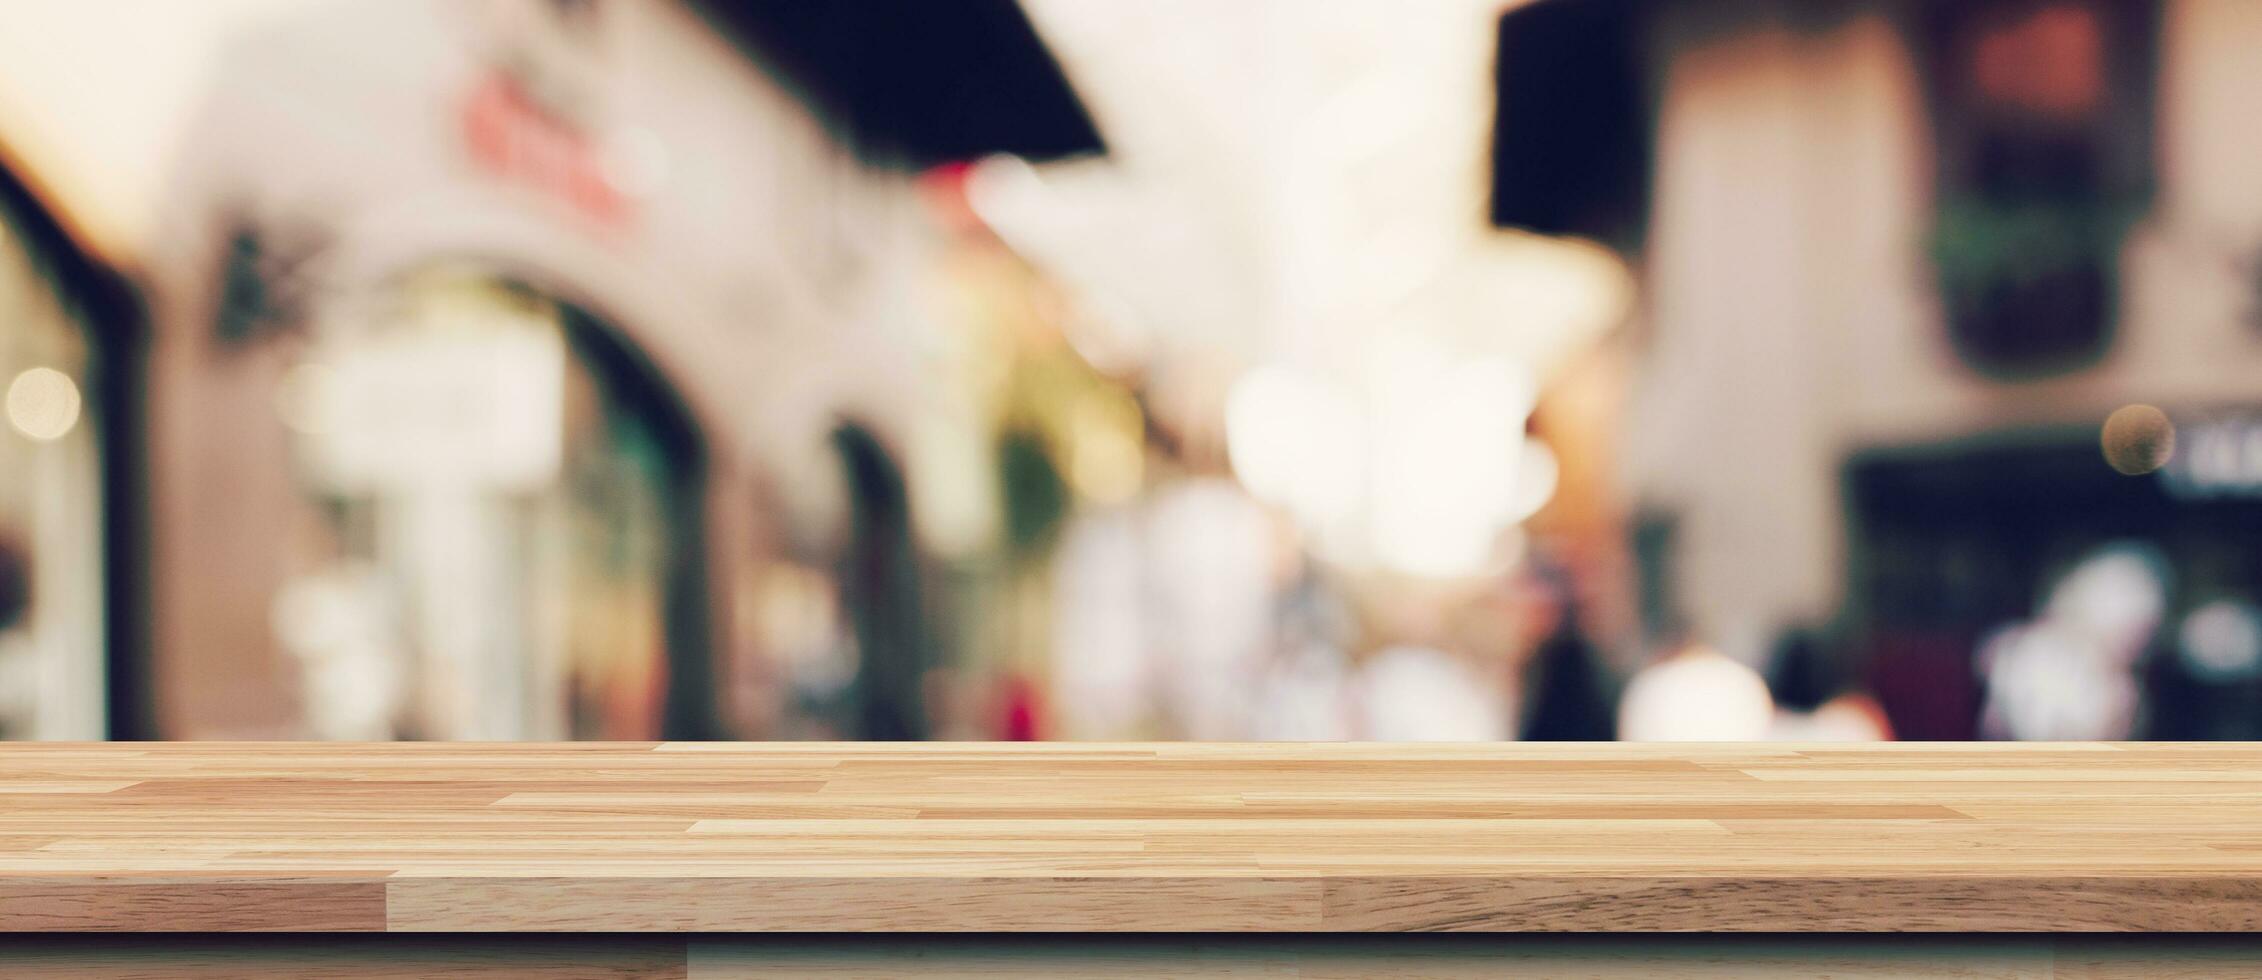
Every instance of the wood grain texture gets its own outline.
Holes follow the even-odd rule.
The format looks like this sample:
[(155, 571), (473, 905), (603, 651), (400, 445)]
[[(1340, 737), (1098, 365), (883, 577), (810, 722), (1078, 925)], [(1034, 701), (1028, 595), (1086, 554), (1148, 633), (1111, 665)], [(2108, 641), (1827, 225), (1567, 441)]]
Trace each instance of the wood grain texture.
[(144, 744), (0, 746), (0, 930), (642, 931), (1203, 932), (1499, 931), (2262, 931), (2262, 746), (2121, 744), (1825, 746), (667, 744), (479, 745)]

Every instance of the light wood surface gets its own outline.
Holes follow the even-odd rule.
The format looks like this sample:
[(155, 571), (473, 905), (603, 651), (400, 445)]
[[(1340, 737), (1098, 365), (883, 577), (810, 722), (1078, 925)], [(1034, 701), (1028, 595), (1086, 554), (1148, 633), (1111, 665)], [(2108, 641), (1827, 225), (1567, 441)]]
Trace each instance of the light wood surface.
[(619, 744), (489, 745), (133, 744), (0, 746), (0, 930), (251, 931), (1231, 931), (2262, 931), (2262, 745), (1632, 746)]

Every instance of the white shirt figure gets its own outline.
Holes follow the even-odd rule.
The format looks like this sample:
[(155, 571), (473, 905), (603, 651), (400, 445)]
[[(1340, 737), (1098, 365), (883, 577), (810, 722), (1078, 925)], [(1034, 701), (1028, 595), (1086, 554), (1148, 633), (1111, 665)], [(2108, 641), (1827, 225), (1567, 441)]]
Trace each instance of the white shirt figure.
[(1465, 660), (1438, 649), (1414, 646), (1394, 646), (1378, 652), (1359, 669), (1356, 684), (1361, 711), (1358, 737), (1378, 741), (1491, 741), (1511, 738), (1514, 726), (1504, 693), (1480, 676)]
[(1162, 492), (1147, 511), (1147, 582), (1149, 619), (1164, 715), (1176, 722), (1176, 736), (1191, 740), (1249, 739), (1252, 691), (1273, 642), (1273, 526), (1265, 510), (1229, 480), (1205, 479), (1185, 482)]
[(1267, 741), (1341, 741), (1353, 737), (1350, 696), (1350, 676), (1343, 651), (1327, 643), (1313, 642), (1301, 646), (1274, 662), (1265, 672), (1258, 689), (1254, 711), (1254, 738)]
[(1055, 724), (1070, 739), (1120, 739), (1134, 736), (1155, 708), (1148, 632), (1144, 630), (1142, 566), (1138, 522), (1127, 512), (1107, 512), (1076, 517), (1066, 528), (1052, 561), (1051, 678)]

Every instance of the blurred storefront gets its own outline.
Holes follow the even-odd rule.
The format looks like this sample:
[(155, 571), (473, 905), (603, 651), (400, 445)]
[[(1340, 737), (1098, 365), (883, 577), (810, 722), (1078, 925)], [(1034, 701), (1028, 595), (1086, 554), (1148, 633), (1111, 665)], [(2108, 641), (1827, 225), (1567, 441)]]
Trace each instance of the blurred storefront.
[[(1613, 526), (1579, 502), (1548, 512), (1550, 501), (1594, 486), (1592, 415), (1558, 393), (1628, 313), (1634, 283), (1622, 258), (1588, 240), (1484, 226), (1495, 3), (1349, 4), (1163, 2), (1117, 5), (1032, 0), (1028, 5), (1110, 137), (1108, 160), (1041, 165), (987, 160), (968, 179), (971, 210), (1013, 252), (1042, 273), (1060, 310), (1037, 332), (1100, 377), (1089, 396), (1057, 398), (1042, 416), (1108, 420), (1119, 397), (1143, 424), (1131, 494), (1095, 493), (1071, 478), (1068, 510), (1045, 561), (1042, 691), (1055, 738), (1479, 739), (1608, 736), (1608, 679), (1595, 664), (1589, 628), (1610, 618), (1563, 567), (1612, 559), (1571, 539), (1607, 540)], [(1057, 454), (1072, 478), (1114, 453)], [(1045, 434), (1048, 446), (1077, 446), (1074, 431)]]
[(322, 518), (292, 542), (305, 549), (274, 602), (273, 630), (303, 678), (308, 721), (324, 736), (344, 738), (634, 738), (659, 731), (670, 649), (701, 650), (706, 639), (669, 622), (670, 595), (701, 596), (699, 446), (690, 420), (657, 378), (638, 376), (611, 328), (527, 285), (479, 269), (416, 271), (385, 290), (363, 316), (327, 318), (337, 335), (313, 337), (280, 382), (278, 407), (294, 434), (294, 472)]
[[(1624, 460), (1628, 495), (1645, 518), (1646, 592), (1659, 615), (1761, 667), (1784, 632), (1818, 626), (1832, 687), (1871, 687), (1904, 737), (2249, 737), (2256, 700), (2248, 670), (2205, 670), (2210, 654), (2238, 663), (2257, 581), (2245, 552), (2261, 514), (2237, 477), (2197, 491), (2190, 472), (2235, 472), (2262, 362), (2251, 257), (2262, 232), (2262, 198), (2245, 172), (2254, 139), (2243, 108), (2262, 85), (2246, 53), (2262, 36), (2257, 8), (2235, 0), (2006, 0), (1984, 3), (1633, 5), (1634, 77), (1656, 107), (1643, 261), (1648, 297), (1632, 355)], [(2167, 470), (2124, 476), (2099, 452), (2100, 423), (2131, 402), (2162, 406), (2183, 437)]]
[(114, 620), (110, 562), (115, 538), (132, 533), (118, 523), (118, 512), (134, 502), (114, 499), (113, 468), (134, 443), (114, 433), (116, 387), (130, 370), (123, 324), (100, 319), (119, 315), (109, 283), (6, 167), (9, 156), (0, 152), (0, 629), (0, 631), (0, 738), (97, 739), (108, 737)]
[[(858, 5), (542, 0), (87, 5), (35, 0), (46, 43), (0, 36), (0, 156), (13, 174), (0, 241), (0, 735), (367, 738), (934, 737), (992, 738), (2219, 737), (2254, 734), (2262, 688), (2262, 570), (2244, 546), (2262, 526), (2261, 184), (2248, 178), (2262, 13), (2242, 0), (1455, 1), (1423, 5), (996, 0)], [(2131, 453), (2098, 451), (2107, 413), (2140, 402), (2166, 410)], [(125, 313), (103, 268), (138, 287), (147, 315)]]
[[(818, 735), (787, 689), (797, 642), (873, 664), (928, 633), (903, 471), (980, 467), (979, 446), (930, 447), (925, 421), (957, 380), (922, 373), (938, 342), (927, 284), (934, 237), (908, 172), (934, 154), (1010, 149), (997, 126), (895, 133), (945, 110), (977, 123), (989, 109), (945, 102), (910, 111), (809, 52), (902, 41), (885, 26), (743, 16), (725, 6), (557, 1), (291, 5), (245, 2), (143, 16), (52, 3), (30, 11), (63, 59), (27, 49), (0, 78), (0, 117), (35, 133), (29, 165), (58, 179), (54, 205), (81, 221), (147, 297), (150, 359), (111, 383), (147, 400), (148, 532), (105, 559), (104, 422), (94, 402), (109, 368), (39, 243), (17, 235), (13, 197), (0, 278), (9, 315), (0, 364), (16, 385), (0, 516), (11, 589), (28, 598), (2, 633), (12, 706), (0, 711), (6, 737), (636, 738)], [(1011, 4), (978, 4), (928, 27), (957, 45), (938, 57), (1049, 64)], [(147, 624), (104, 683), (105, 575), (144, 576), (124, 602)], [(857, 684), (916, 716), (927, 689), (916, 656)], [(876, 600), (857, 573), (894, 536), (910, 591)], [(140, 82), (86, 87), (70, 101), (29, 95), (107, 58)], [(764, 595), (794, 580), (797, 600), (798, 627), (764, 616)], [(897, 471), (893, 517), (856, 468)], [(147, 158), (135, 169), (108, 166), (124, 142)], [(73, 117), (150, 122), (129, 135)], [(861, 457), (836, 438), (847, 419), (866, 441)], [(1049, 98), (1082, 122), (1056, 72)], [(1058, 152), (1097, 147), (1086, 123)], [(868, 711), (830, 734), (858, 734), (877, 725)]]
[[(794, 726), (769, 629), (739, 597), (796, 559), (839, 582), (842, 623), (873, 625), (855, 632), (866, 666), (920, 642), (918, 599), (873, 600), (844, 562), (879, 545), (798, 525), (812, 512), (873, 520), (867, 480), (808, 478), (843, 418), (863, 419), (883, 457), (910, 443), (920, 405), (943, 397), (916, 369), (933, 330), (922, 303), (924, 219), (907, 176), (864, 163), (806, 106), (690, 9), (620, 4), (368, 7), (269, 29), (221, 77), (177, 185), (187, 224), (166, 240), (162, 268), (219, 270), (164, 294), (177, 345), (158, 361), (162, 501), (159, 603), (167, 726), (275, 728), (343, 737), (628, 738), (787, 734)], [(923, 691), (916, 655), (903, 670), (867, 669), (857, 691), (891, 684), (897, 706)], [(257, 512), (284, 531), (248, 541), (225, 532)], [(327, 71), (277, 99), (308, 58), (329, 58)], [(200, 572), (201, 554), (240, 569), (224, 586)], [(379, 54), (360, 54), (368, 36), (399, 38)], [(867, 711), (844, 734), (887, 728)], [(784, 514), (758, 506), (773, 490), (787, 499)]]

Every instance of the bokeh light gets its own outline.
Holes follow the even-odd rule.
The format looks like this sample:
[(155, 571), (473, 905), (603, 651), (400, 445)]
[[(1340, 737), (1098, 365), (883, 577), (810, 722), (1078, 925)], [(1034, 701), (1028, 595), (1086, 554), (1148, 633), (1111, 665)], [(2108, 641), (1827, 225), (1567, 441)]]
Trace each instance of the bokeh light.
[(2101, 431), (2101, 445), (2105, 458), (2114, 469), (2125, 475), (2141, 475), (2155, 471), (2167, 463), (2175, 449), (2175, 428), (2164, 412), (2150, 405), (2131, 404), (2114, 411), (2107, 419)]
[(2219, 599), (2202, 604), (2185, 617), (2178, 631), (2178, 648), (2183, 664), (2198, 677), (2216, 683), (2239, 681), (2254, 677), (2262, 665), (2262, 614), (2251, 603), (2234, 599)]
[(11, 382), (5, 395), (5, 410), (11, 426), (25, 436), (38, 441), (52, 441), (62, 438), (74, 428), (81, 414), (81, 397), (78, 387), (68, 375), (49, 367), (32, 367), (21, 372)]
[(1359, 505), (1363, 489), (1362, 459), (1367, 423), (1350, 394), (1324, 379), (1287, 364), (1271, 364), (1255, 368), (1236, 382), (1228, 395), (1224, 413), (1227, 448), (1236, 476), (1256, 497), (1284, 506), (1306, 522), (1323, 523), (1348, 517)]
[(1752, 741), (1766, 738), (1775, 708), (1766, 684), (1752, 668), (1708, 647), (1693, 646), (1669, 655), (1636, 675), (1627, 687), (1619, 709), (1619, 738), (1630, 741)]

